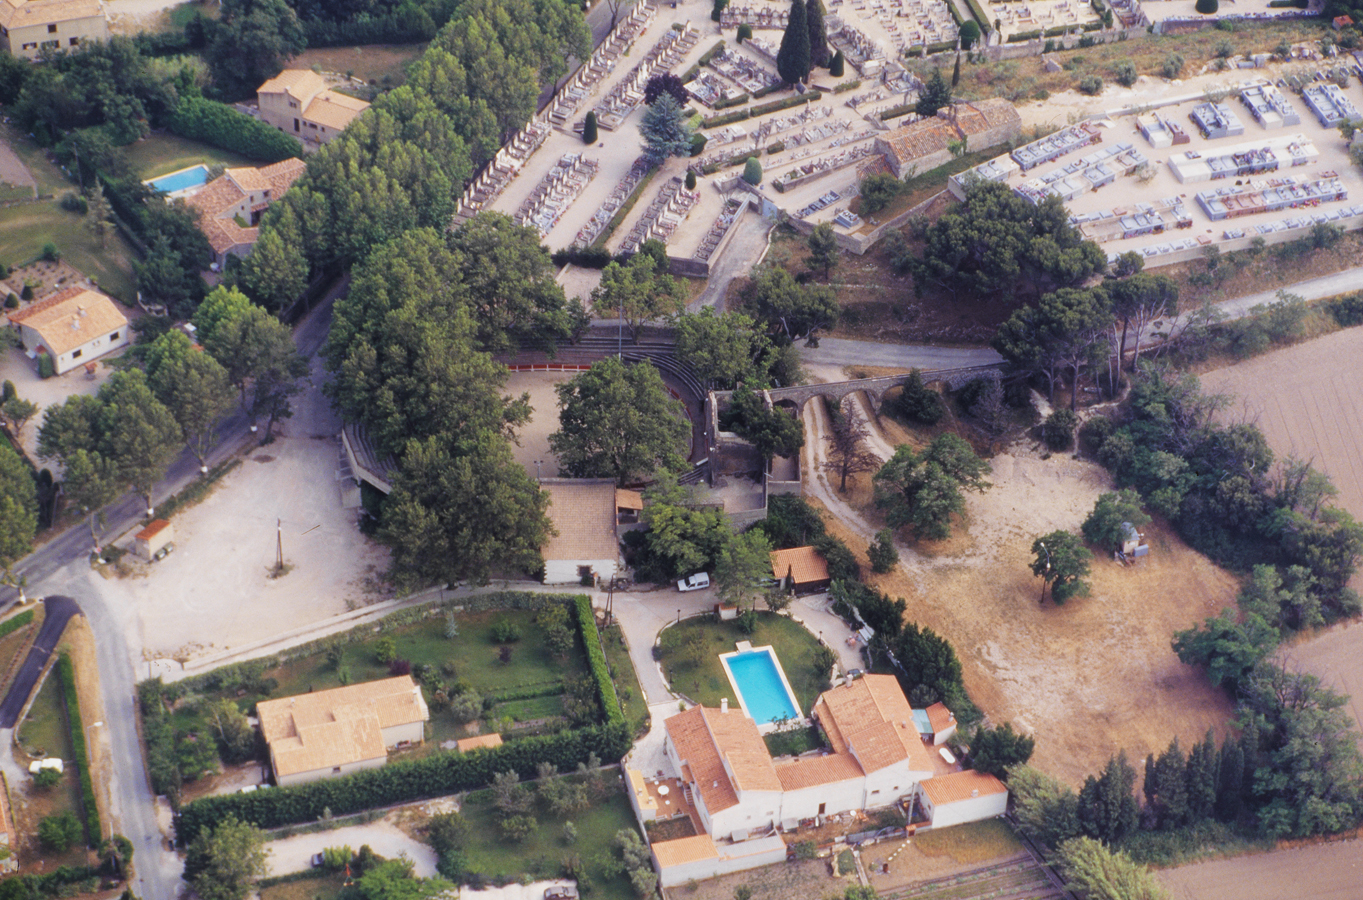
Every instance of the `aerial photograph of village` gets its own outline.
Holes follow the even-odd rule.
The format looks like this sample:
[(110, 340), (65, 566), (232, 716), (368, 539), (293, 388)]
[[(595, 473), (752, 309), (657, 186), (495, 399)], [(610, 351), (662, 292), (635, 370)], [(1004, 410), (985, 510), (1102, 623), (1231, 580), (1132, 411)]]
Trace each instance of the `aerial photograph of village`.
[(0, 900), (1363, 900), (1363, 0), (0, 0)]

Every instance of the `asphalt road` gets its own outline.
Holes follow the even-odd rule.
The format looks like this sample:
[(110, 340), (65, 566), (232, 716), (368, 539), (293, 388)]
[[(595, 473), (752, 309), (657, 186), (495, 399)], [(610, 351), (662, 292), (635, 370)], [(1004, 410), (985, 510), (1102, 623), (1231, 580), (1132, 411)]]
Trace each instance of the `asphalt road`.
[(48, 661), (70, 618), (81, 613), (81, 609), (71, 597), (53, 596), (44, 599), (45, 617), (37, 637), (0, 707), (0, 728), (11, 729), (16, 725), (18, 718), (42, 671)]
[(991, 348), (953, 348), (922, 345), (886, 344), (864, 341), (821, 337), (818, 348), (800, 347), (801, 361), (812, 364), (853, 365), (902, 368), (938, 369), (997, 364), (1003, 361), (1001, 356)]

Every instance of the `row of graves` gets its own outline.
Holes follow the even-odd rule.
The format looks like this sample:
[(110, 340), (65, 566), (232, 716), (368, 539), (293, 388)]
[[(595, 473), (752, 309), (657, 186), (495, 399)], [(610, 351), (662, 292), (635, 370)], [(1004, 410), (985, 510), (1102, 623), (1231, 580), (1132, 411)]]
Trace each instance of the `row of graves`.
[(467, 186), (462, 196), (454, 220), (455, 227), (461, 226), (479, 212), (488, 207), (498, 198), (553, 130), (546, 119), (536, 118), (499, 149), (487, 166)]
[(585, 247), (591, 246), (600, 236), (610, 221), (623, 206), (638, 186), (654, 167), (647, 157), (641, 156), (635, 160), (630, 169), (595, 212), (587, 224), (577, 233), (574, 244)]
[(647, 28), (654, 18), (657, 8), (651, 3), (638, 3), (621, 19), (606, 40), (593, 52), (586, 65), (580, 67), (566, 86), (559, 91), (549, 109), (549, 118), (555, 127), (563, 128), (568, 126), (582, 102), (596, 91), (603, 80), (613, 73), (620, 59), (628, 56), (636, 40)]
[(1093, 27), (1102, 20), (1086, 0), (1018, 0), (1018, 2), (995, 2), (989, 4), (988, 11), (993, 20), (999, 23), (1003, 40), (1012, 35), (1061, 28), (1076, 30)]
[(516, 224), (534, 227), (542, 240), (552, 230), (568, 207), (574, 203), (597, 173), (599, 166), (596, 160), (585, 158), (580, 152), (563, 155), (524, 202), (513, 217)]
[(673, 176), (663, 184), (642, 217), (631, 230), (621, 247), (621, 251), (627, 254), (635, 253), (647, 240), (657, 240), (666, 244), (677, 228), (687, 217), (700, 198), (699, 192), (685, 189), (682, 178)]
[(639, 64), (606, 95), (594, 109), (600, 128), (612, 131), (618, 129), (624, 121), (645, 99), (645, 87), (651, 77), (671, 71), (699, 41), (700, 32), (688, 21), (679, 29), (669, 29), (654, 45)]

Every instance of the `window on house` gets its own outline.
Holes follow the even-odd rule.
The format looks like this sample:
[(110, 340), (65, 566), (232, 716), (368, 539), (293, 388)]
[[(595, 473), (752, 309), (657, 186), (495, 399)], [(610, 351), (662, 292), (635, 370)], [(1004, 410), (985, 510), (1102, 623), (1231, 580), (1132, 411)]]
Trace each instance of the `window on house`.
[(333, 774), (337, 774), (341, 773), (343, 767), (337, 766), (333, 768)]
[(47, 27), (47, 33), (51, 34), (55, 34), (57, 31), (57, 25), (53, 24), (49, 24)]
[(110, 341), (118, 340), (120, 336), (120, 332), (113, 332), (110, 336)]
[(53, 40), (49, 41), (42, 42), (41, 47), (44, 49), (54, 49), (60, 46), (60, 40)]
[(24, 50), (29, 50), (36, 49), (37, 45), (38, 44), (30, 42), (28, 43), (23, 43), (22, 48)]
[(79, 46), (79, 37), (73, 37), (69, 39), (69, 46)]
[(83, 355), (83, 350), (77, 350), (73, 351), (72, 358), (74, 359), (79, 358)]

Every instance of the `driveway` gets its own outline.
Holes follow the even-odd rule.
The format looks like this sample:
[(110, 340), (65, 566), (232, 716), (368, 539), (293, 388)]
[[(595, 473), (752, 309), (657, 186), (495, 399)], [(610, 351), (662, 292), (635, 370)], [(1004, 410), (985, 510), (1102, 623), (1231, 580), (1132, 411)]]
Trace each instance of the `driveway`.
[(269, 876), (274, 877), (310, 869), (312, 856), (329, 847), (349, 846), (354, 852), (362, 846), (367, 844), (378, 855), (389, 859), (405, 856), (413, 862), (415, 874), (420, 877), (430, 877), (436, 874), (437, 855), (430, 846), (414, 839), (386, 820), (379, 820), (372, 823), (272, 840), (266, 844)]
[(19, 715), (71, 617), (81, 613), (80, 607), (68, 596), (51, 596), (44, 599), (45, 617), (37, 637), (0, 707), (0, 729), (12, 729), (15, 725)]

